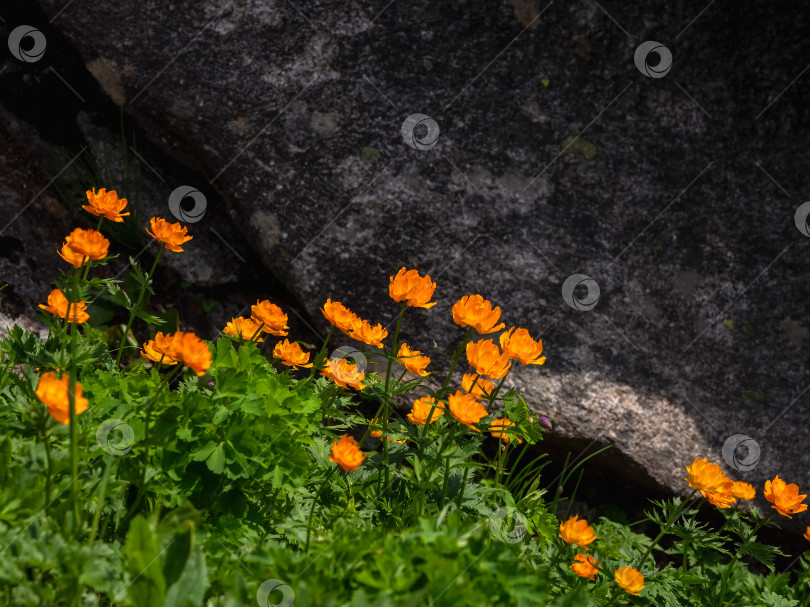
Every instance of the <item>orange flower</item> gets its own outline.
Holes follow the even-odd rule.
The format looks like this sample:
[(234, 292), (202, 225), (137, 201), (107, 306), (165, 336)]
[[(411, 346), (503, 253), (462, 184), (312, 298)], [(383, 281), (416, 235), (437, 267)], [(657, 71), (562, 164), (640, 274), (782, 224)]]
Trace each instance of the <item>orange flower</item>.
[(251, 340), (255, 334), (257, 337), (256, 342), (264, 342), (263, 338), (259, 336), (261, 332), (260, 329), (261, 325), (253, 319), (239, 316), (228, 322), (223, 332), (226, 335), (240, 339)]
[(494, 379), (500, 379), (506, 376), (511, 366), (511, 363), (506, 353), (502, 353), (496, 344), (490, 339), (474, 342), (469, 342), (466, 347), (466, 353), (469, 364), (475, 369), (478, 374)]
[(296, 369), (300, 367), (307, 368), (311, 368), (314, 364), (308, 363), (310, 356), (309, 352), (304, 352), (298, 342), (290, 342), (286, 339), (274, 345), (273, 356), (278, 359), (284, 364), (292, 367)]
[(416, 374), (423, 377), (430, 375), (425, 369), (430, 362), (430, 358), (421, 354), (419, 350), (412, 350), (404, 341), (400, 346), (397, 356), (398, 361), (404, 366), (408, 372)]
[(640, 591), (644, 588), (644, 577), (638, 570), (632, 567), (623, 567), (617, 569), (615, 572), (615, 580), (618, 585), (629, 594), (639, 596)]
[(505, 326), (504, 322), (496, 325), (501, 315), (501, 309), (497, 307), (493, 309), (491, 303), (480, 295), (476, 294), (464, 296), (452, 306), (452, 313), (454, 322), (462, 327), (472, 327), (480, 334), (485, 334), (494, 332), (503, 329)]
[(727, 480), (727, 478), (723, 471), (715, 464), (710, 462), (705, 458), (696, 458), (692, 464), (686, 468), (689, 476), (685, 479), (692, 488), (700, 491), (704, 497), (708, 497), (708, 494), (722, 491)]
[(472, 394), (477, 398), (488, 399), (492, 393), (495, 387), (494, 383), (489, 381), (479, 375), (476, 381), (476, 374), (470, 374), (464, 374), (462, 378), (462, 388), (463, 390)]
[(375, 346), (381, 348), (383, 347), (382, 341), (388, 334), (387, 330), (380, 324), (373, 326), (366, 320), (355, 317), (352, 321), (350, 337), (371, 346)]
[(473, 425), (479, 423), (481, 419), (487, 415), (486, 408), (470, 394), (466, 394), (460, 391), (456, 391), (456, 393), (448, 397), (448, 406), (450, 414), (459, 422), (477, 432), (481, 431)]
[(355, 439), (351, 436), (345, 433), (339, 440), (334, 442), (333, 444), (329, 461), (334, 462), (341, 466), (345, 472), (354, 471), (363, 463), (365, 456), (357, 445)]
[(171, 346), (171, 337), (158, 332), (154, 339), (143, 344), (143, 349), (141, 356), (152, 361), (168, 365), (175, 365), (178, 361), (165, 353)]
[(597, 573), (599, 573), (599, 562), (594, 560), (593, 555), (583, 554), (578, 554), (574, 557), (576, 562), (569, 566), (578, 576), (594, 581)]
[(257, 304), (251, 306), (252, 318), (257, 324), (263, 324), (262, 331), (278, 336), (287, 336), (289, 327), (287, 326), (288, 318), (287, 314), (283, 313), (282, 309), (268, 300), (260, 301), (257, 300)]
[(328, 298), (326, 302), (321, 310), (325, 318), (334, 326), (349, 336), (352, 330), (352, 326), (357, 316), (350, 310), (340, 302), (333, 302)]
[(60, 251), (57, 251), (58, 255), (73, 266), (75, 268), (82, 266), (86, 260), (86, 256), (74, 250), (68, 245), (64, 243)]
[[(70, 421), (69, 408), (69, 377), (66, 373), (59, 380), (53, 372), (47, 372), (41, 375), (35, 393), (38, 399), (47, 406), (49, 413), (57, 422), (68, 425)], [(88, 409), (88, 400), (82, 396), (82, 386), (77, 382), (75, 383), (74, 402), (75, 414), (78, 415)]]
[[(38, 307), (64, 319), (68, 311), (68, 300), (59, 289), (54, 289), (48, 296), (47, 305), (39, 304)], [(86, 301), (70, 302), (70, 311), (69, 322), (84, 323), (89, 319), (89, 315), (86, 311)]]
[(585, 548), (589, 544), (597, 539), (593, 527), (589, 526), (585, 519), (579, 519), (578, 515), (574, 515), (564, 522), (560, 524), (560, 536), (566, 543), (575, 544), (581, 548)]
[(734, 483), (731, 479), (726, 479), (721, 489), (713, 492), (707, 492), (706, 497), (711, 504), (719, 508), (730, 508), (736, 501), (732, 491)]
[(408, 271), (403, 267), (399, 271), (395, 277), (391, 275), (389, 286), (389, 295), (396, 302), (406, 301), (408, 306), (413, 307), (429, 308), (437, 304), (435, 302), (429, 302), (436, 288), (436, 283), (432, 282), (429, 275), (423, 277), (419, 275), (418, 271), (414, 269)]
[(803, 537), (809, 541), (810, 541), (810, 526), (808, 526), (803, 536)]
[(203, 376), (211, 364), (211, 353), (208, 345), (196, 335), (191, 332), (176, 332), (171, 337), (171, 345), (169, 353), (171, 357), (179, 361), (182, 361), (185, 366), (193, 370), (197, 376)]
[[(510, 442), (510, 436), (504, 431), (508, 428), (516, 424), (507, 418), (502, 418), (493, 421), (490, 425), (489, 429), (492, 436), (503, 440), (508, 443)], [(519, 444), (522, 444), (522, 439), (516, 437)]]
[(426, 396), (414, 401), (412, 409), (407, 415), (407, 419), (416, 426), (423, 426), (428, 423), (428, 417), (431, 423), (435, 421), (444, 414), (444, 408), (442, 402), (436, 403), (434, 397)]
[(799, 495), (799, 489), (797, 484), (793, 484), (787, 485), (778, 475), (772, 480), (766, 480), (765, 484), (764, 493), (765, 499), (773, 504), (772, 508), (776, 509), (779, 514), (792, 518), (790, 515), (799, 513), (807, 510), (808, 505), (800, 503), (808, 496), (805, 494)]
[(187, 235), (187, 227), (179, 225), (181, 223), (170, 223), (163, 218), (153, 217), (150, 220), (151, 232), (147, 229), (147, 233), (158, 241), (164, 244), (166, 249), (175, 252), (182, 252), (183, 248), (179, 246), (190, 240), (194, 237)]
[[(100, 260), (107, 256), (110, 243), (101, 233), (93, 229), (86, 229), (76, 228), (67, 236), (60, 255), (67, 261), (76, 267), (78, 267), (88, 260)], [(76, 259), (81, 256), (82, 262), (76, 265)]]
[(733, 482), (731, 490), (733, 496), (738, 499), (751, 500), (755, 498), (755, 488), (751, 484), (740, 481)]
[(123, 217), (131, 214), (128, 212), (122, 213), (127, 203), (127, 199), (123, 198), (119, 199), (116, 191), (112, 190), (107, 192), (105, 188), (101, 188), (97, 193), (94, 187), (92, 190), (87, 190), (86, 194), (89, 204), (82, 207), (85, 210), (96, 216), (103, 216), (108, 219), (115, 222), (123, 222)]
[(534, 341), (527, 330), (523, 328), (516, 329), (512, 327), (501, 335), (499, 340), (501, 347), (510, 359), (516, 360), (525, 365), (530, 364), (543, 365), (546, 359), (546, 356), (540, 357), (543, 348), (541, 340)]
[(321, 370), (321, 374), (331, 379), (337, 384), (345, 388), (351, 387), (357, 390), (363, 389), (366, 387), (362, 382), (365, 378), (365, 373), (357, 368), (356, 364), (351, 363), (345, 359), (328, 359), (325, 366)]

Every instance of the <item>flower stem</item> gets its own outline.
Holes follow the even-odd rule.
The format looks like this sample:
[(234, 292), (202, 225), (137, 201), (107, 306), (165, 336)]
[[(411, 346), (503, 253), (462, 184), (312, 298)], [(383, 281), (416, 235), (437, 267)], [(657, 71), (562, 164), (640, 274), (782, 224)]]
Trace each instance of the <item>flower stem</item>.
[(725, 594), (732, 570), (742, 553), (748, 546), (756, 535), (757, 531), (766, 523), (770, 520), (774, 513), (773, 509), (768, 515), (759, 521), (748, 536), (743, 544), (737, 551), (729, 564), (725, 568), (721, 577), (721, 583), (716, 605), (720, 607)]
[(407, 307), (407, 301), (403, 301), (397, 320), (388, 359), (384, 389), (384, 395), (383, 408), (384, 414), (382, 420), (382, 434), (384, 455), (385, 477), (385, 487), (387, 488), (389, 484), (389, 465), (387, 431), (387, 423), (390, 412), (389, 410), (391, 397), (389, 390), (392, 366), (398, 350), (398, 339), (405, 311)]
[(468, 341), (469, 341), (473, 328), (469, 327), (462, 342), (453, 354), (451, 362), (451, 366), (443, 383), (438, 392), (442, 391), (447, 387), (457, 365), (459, 359), (461, 355), (465, 350)]
[(643, 565), (647, 558), (663, 536), (667, 534), (673, 523), (678, 519), (689, 503), (697, 490), (693, 490), (690, 494), (673, 513), (670, 519), (668, 519), (664, 527), (650, 545), (640, 560), (634, 566), (634, 568), (639, 569)]
[(323, 489), (337, 467), (338, 466), (330, 467), (326, 476), (320, 485), (313, 498), (313, 502), (308, 519), (307, 528), (307, 533), (305, 547), (305, 554), (308, 550), (312, 526), (312, 521), (320, 493)]
[[(72, 500), (74, 519), (74, 532), (78, 532), (80, 515), (79, 511), (78, 462), (77, 446), (75, 389), (76, 383), (76, 371), (74, 361), (76, 335), (75, 337), (75, 322), (71, 326), (71, 360), (68, 384), (69, 416), (69, 427), (72, 483)], [(70, 303), (68, 306), (67, 316), (69, 319), (70, 313)]]
[(313, 365), (310, 374), (310, 379), (314, 377), (316, 372), (320, 369), (323, 362), (325, 358), (326, 349), (332, 335), (334, 331), (334, 325), (331, 325), (328, 333), (319, 352), (317, 354), (313, 362)]
[(136, 314), (139, 310), (145, 294), (159, 260), (165, 248), (165, 244), (161, 244), (161, 247), (157, 254), (153, 264), (146, 278), (145, 282), (142, 286), (139, 296), (135, 305), (130, 311), (128, 320), (121, 344), (118, 350), (115, 363), (116, 368), (120, 363), (124, 347), (127, 341), (130, 330)]

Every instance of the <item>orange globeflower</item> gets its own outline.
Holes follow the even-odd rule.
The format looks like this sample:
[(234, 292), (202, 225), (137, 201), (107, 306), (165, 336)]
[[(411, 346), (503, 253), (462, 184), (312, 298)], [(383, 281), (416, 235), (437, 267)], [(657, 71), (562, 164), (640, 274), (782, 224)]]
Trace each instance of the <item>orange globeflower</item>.
[(494, 379), (500, 379), (506, 376), (511, 366), (507, 353), (502, 353), (496, 344), (490, 339), (474, 342), (469, 342), (466, 347), (466, 353), (469, 364), (475, 369), (478, 374)]
[(510, 359), (515, 359), (525, 365), (530, 364), (543, 365), (546, 359), (546, 356), (540, 356), (543, 350), (542, 341), (538, 339), (537, 341), (533, 340), (527, 330), (523, 328), (516, 329), (512, 327), (501, 335), (499, 340), (501, 347)]
[(708, 497), (708, 494), (722, 491), (727, 480), (727, 478), (723, 471), (715, 464), (710, 462), (705, 458), (696, 458), (691, 465), (687, 466), (687, 473), (690, 475), (685, 479), (692, 488), (700, 491), (704, 497)]
[(193, 370), (199, 376), (203, 376), (211, 364), (211, 353), (209, 347), (205, 342), (192, 332), (176, 332), (171, 337), (171, 342), (170, 355), (178, 361), (182, 361), (185, 366)]
[(574, 515), (564, 522), (560, 524), (560, 532), (559, 537), (563, 539), (566, 543), (575, 544), (581, 548), (585, 548), (591, 543), (597, 539), (593, 527), (589, 526), (585, 519), (579, 519), (578, 515)]
[[(507, 418), (503, 418), (492, 421), (489, 429), (492, 436), (503, 440), (508, 443), (510, 442), (510, 436), (503, 430), (516, 425), (512, 421)], [(522, 439), (515, 437), (520, 445), (523, 443)]]
[(251, 307), (252, 319), (258, 324), (263, 324), (262, 331), (278, 336), (287, 336), (289, 327), (287, 326), (288, 318), (287, 314), (283, 313), (282, 309), (268, 300), (258, 301)]
[[(369, 422), (369, 427), (372, 428), (369, 435), (375, 438), (378, 438), (382, 436), (382, 430), (376, 428), (382, 428), (382, 423), (379, 419), (375, 418)], [(390, 420), (387, 422), (390, 423)]]
[(420, 276), (417, 270), (413, 269), (408, 271), (403, 267), (399, 271), (395, 277), (391, 275), (389, 286), (389, 295), (396, 302), (406, 301), (408, 306), (413, 307), (429, 308), (437, 304), (435, 302), (429, 302), (436, 288), (436, 282), (431, 282), (430, 275)]
[(345, 359), (328, 359), (325, 366), (321, 370), (321, 374), (331, 379), (337, 384), (345, 388), (353, 388), (360, 391), (366, 387), (362, 382), (365, 378), (364, 371), (358, 369), (357, 365), (349, 362)]
[(491, 302), (485, 299), (479, 294), (464, 296), (452, 306), (452, 313), (454, 322), (462, 327), (472, 327), (480, 334), (485, 334), (494, 332), (505, 328), (505, 323), (496, 324), (500, 318), (501, 310), (498, 306), (493, 309)]
[(100, 260), (107, 256), (110, 243), (101, 233), (93, 229), (88, 229), (76, 228), (66, 237), (64, 245), (70, 248), (73, 253), (81, 255), (91, 260)]
[[(59, 380), (53, 372), (47, 372), (41, 375), (35, 393), (38, 399), (47, 406), (49, 414), (58, 422), (68, 426), (70, 420), (69, 409), (69, 377), (66, 373)], [(88, 409), (88, 400), (82, 396), (82, 386), (77, 382), (75, 383), (74, 402), (75, 414), (78, 415)]]
[(296, 369), (300, 367), (307, 368), (311, 368), (314, 363), (308, 363), (310, 357), (310, 353), (304, 352), (298, 342), (290, 342), (286, 339), (274, 345), (273, 356), (278, 359), (284, 364), (292, 367)]
[(803, 536), (803, 537), (809, 541), (810, 541), (810, 526), (808, 526)]
[(363, 463), (365, 456), (357, 445), (353, 436), (346, 434), (333, 443), (329, 461), (337, 463), (345, 472), (354, 471)]
[(476, 381), (476, 374), (464, 374), (462, 378), (462, 389), (467, 392), (469, 392), (477, 398), (488, 399), (492, 393), (495, 387), (494, 383), (489, 381), (484, 378), (479, 376)]
[(425, 396), (414, 401), (412, 409), (407, 415), (407, 419), (416, 426), (423, 426), (428, 423), (428, 418), (431, 423), (435, 421), (444, 414), (444, 407), (442, 402), (437, 403), (433, 397)]
[(423, 355), (420, 351), (411, 349), (404, 341), (400, 346), (397, 355), (398, 361), (405, 367), (408, 372), (416, 374), (423, 377), (430, 375), (425, 369), (430, 362), (430, 358)]
[[(47, 305), (39, 304), (38, 307), (64, 319), (68, 311), (68, 300), (59, 289), (54, 289), (49, 295), (47, 301)], [(81, 324), (85, 322), (89, 319), (89, 315), (86, 311), (86, 301), (70, 302), (70, 315), (68, 321)]]
[(734, 481), (731, 490), (733, 496), (738, 499), (751, 500), (755, 498), (755, 488), (751, 484), (740, 481)]
[(123, 222), (123, 217), (131, 214), (128, 212), (122, 213), (127, 203), (127, 199), (123, 198), (118, 198), (117, 192), (113, 190), (107, 192), (105, 188), (101, 188), (97, 193), (94, 187), (92, 190), (87, 190), (86, 193), (89, 205), (85, 205), (81, 208), (97, 216), (102, 216), (114, 222)]
[(166, 354), (165, 348), (170, 347), (171, 336), (164, 336), (161, 332), (157, 332), (155, 339), (143, 343), (141, 356), (152, 361), (168, 365), (175, 365), (178, 361)]
[(380, 324), (373, 326), (366, 320), (356, 317), (352, 320), (350, 337), (371, 346), (375, 346), (379, 348), (383, 347), (382, 341), (388, 334), (387, 330)]
[(776, 509), (779, 514), (792, 518), (790, 515), (799, 513), (807, 510), (808, 505), (800, 503), (808, 496), (805, 494), (799, 495), (799, 489), (797, 484), (793, 484), (787, 485), (777, 474), (773, 481), (769, 480), (765, 481), (764, 495), (765, 499), (773, 504), (772, 508)]
[(228, 322), (223, 332), (224, 334), (235, 338), (239, 338), (247, 340), (251, 340), (255, 334), (257, 336), (256, 343), (265, 341), (260, 335), (260, 324), (252, 319), (240, 316)]
[(179, 222), (175, 223), (170, 223), (163, 218), (153, 217), (150, 220), (151, 232), (146, 228), (147, 233), (158, 241), (164, 244), (166, 249), (175, 252), (182, 252), (183, 248), (179, 246), (190, 240), (194, 237), (187, 234), (187, 226), (181, 226)]
[(56, 253), (75, 268), (77, 268), (83, 265), (87, 259), (86, 256), (72, 249), (66, 242), (58, 252)]
[(578, 576), (594, 581), (597, 573), (599, 573), (599, 562), (594, 560), (593, 555), (583, 554), (577, 554), (574, 558), (576, 562), (570, 565), (570, 567)]
[(353, 322), (358, 316), (340, 302), (333, 302), (328, 298), (326, 302), (321, 310), (325, 318), (334, 326), (349, 336), (351, 334)]
[(707, 492), (706, 497), (711, 504), (719, 508), (729, 508), (737, 501), (732, 492), (734, 483), (731, 479), (726, 479), (721, 489), (713, 492)]
[(632, 567), (623, 567), (617, 569), (615, 572), (615, 580), (618, 585), (629, 594), (639, 596), (640, 592), (644, 587), (644, 577), (638, 570)]
[(487, 416), (486, 408), (470, 394), (466, 394), (460, 391), (456, 391), (456, 393), (448, 397), (448, 406), (450, 414), (459, 422), (477, 432), (481, 431), (473, 425), (479, 423), (481, 419)]

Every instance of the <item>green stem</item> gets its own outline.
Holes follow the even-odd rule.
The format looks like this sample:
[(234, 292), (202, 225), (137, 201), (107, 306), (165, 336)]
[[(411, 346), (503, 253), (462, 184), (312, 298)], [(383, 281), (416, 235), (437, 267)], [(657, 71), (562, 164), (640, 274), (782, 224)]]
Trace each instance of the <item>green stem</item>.
[(392, 366), (398, 351), (398, 339), (405, 311), (407, 307), (407, 301), (403, 301), (397, 320), (388, 359), (384, 389), (384, 398), (383, 405), (384, 414), (382, 420), (382, 433), (384, 452), (385, 480), (385, 484), (386, 490), (389, 485), (389, 465), (387, 433), (387, 424), (390, 413), (389, 406), (391, 398), (389, 390)]
[(314, 359), (310, 374), (310, 379), (314, 377), (316, 372), (321, 368), (321, 364), (324, 360), (327, 346), (333, 333), (335, 328), (332, 324), (320, 350)]
[(266, 323), (262, 322), (259, 327), (256, 331), (252, 336), (249, 341), (253, 341), (256, 337), (261, 331), (264, 326), (264, 324)]
[[(447, 455), (445, 462), (445, 469), (442, 489), (440, 509), (444, 507), (445, 503), (446, 494), (449, 482), (450, 455)], [(446, 438), (442, 443), (439, 453), (450, 443), (454, 437), (456, 429), (456, 424), (452, 424), (450, 431)], [(430, 473), (428, 473), (427, 478), (430, 478)]]
[(93, 543), (97, 534), (97, 529), (104, 506), (107, 488), (114, 456), (108, 455), (106, 458), (106, 465), (102, 480), (98, 505), (91, 524), (91, 532), (87, 544), (90, 547)]
[(748, 546), (756, 535), (757, 531), (767, 522), (770, 520), (774, 513), (773, 509), (767, 516), (760, 520), (750, 533), (741, 547), (736, 552), (732, 560), (725, 569), (721, 577), (721, 585), (717, 600), (717, 607), (721, 606), (733, 568), (736, 564), (743, 552)]
[(323, 489), (331, 477), (337, 467), (338, 466), (332, 466), (329, 470), (326, 476), (320, 485), (313, 498), (313, 502), (308, 519), (306, 540), (305, 547), (305, 552), (308, 552), (312, 526), (312, 521), (320, 493)]
[(47, 427), (48, 415), (43, 413), (43, 432), (47, 469), (46, 474), (45, 497), (45, 509), (46, 515), (50, 502), (51, 489), (52, 481), (52, 460)]
[(469, 466), (465, 466), (465, 470), (457, 499), (457, 508), (461, 509), (461, 504), (463, 500), (463, 496), (470, 468)]
[(495, 399), (501, 388), (506, 378), (506, 374), (500, 382), (493, 391), (488, 400), (487, 413), (489, 414), (492, 407), (494, 403)]
[(453, 354), (451, 362), (451, 366), (443, 383), (438, 392), (442, 392), (447, 387), (456, 367), (461, 355), (465, 350), (468, 341), (469, 341), (473, 328), (469, 327), (462, 342)]
[[(74, 532), (78, 532), (80, 515), (79, 506), (78, 463), (76, 421), (77, 416), (76, 413), (75, 390), (76, 383), (75, 354), (75, 327), (76, 323), (71, 324), (71, 357), (68, 384), (69, 416), (69, 427), (72, 483), (72, 499), (74, 518)], [(70, 313), (70, 304), (68, 304), (67, 316), (69, 319)]]
[(161, 247), (157, 254), (152, 266), (141, 289), (138, 299), (134, 307), (130, 309), (130, 313), (122, 341), (117, 353), (115, 364), (116, 368), (120, 363), (121, 357), (133, 322), (136, 314), (140, 309), (141, 304), (146, 293), (147, 289), (162, 253), (165, 249), (165, 245), (161, 243)]
[(657, 545), (660, 540), (669, 530), (674, 523), (686, 508), (697, 490), (693, 490), (690, 494), (672, 514), (670, 519), (668, 519), (664, 527), (650, 545), (638, 563), (634, 565), (634, 568), (639, 569), (644, 563), (646, 559)]

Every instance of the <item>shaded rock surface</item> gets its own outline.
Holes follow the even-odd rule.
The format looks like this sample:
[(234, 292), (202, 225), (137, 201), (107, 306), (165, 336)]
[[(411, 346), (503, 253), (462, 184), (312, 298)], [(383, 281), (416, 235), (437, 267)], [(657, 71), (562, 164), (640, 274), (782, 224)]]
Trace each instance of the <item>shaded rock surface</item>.
[[(807, 320), (809, 239), (794, 226), (794, 212), (807, 197), (810, 73), (805, 72), (810, 50), (804, 30), (810, 8), (799, 3), (738, 7), (702, 2), (604, 3), (462, 2), (287, 2), (269, 0), (142, 3), (77, 0), (63, 11), (63, 0), (39, 0), (44, 12), (75, 47), (105, 93), (129, 114), (163, 152), (200, 174), (219, 195), (239, 233), (324, 330), (317, 308), (328, 296), (342, 301), (366, 318), (388, 324), (397, 310), (386, 296), (387, 278), (403, 265), (427, 271), (438, 283), (435, 309), (407, 313), (404, 334), (413, 345), (427, 351), (433, 340), (449, 351), (463, 332), (450, 322), (449, 308), (462, 294), (480, 292), (504, 309), (504, 320), (543, 337), (549, 359), (544, 367), (517, 368), (510, 378), (537, 411), (557, 419), (549, 445), (574, 439), (593, 446), (611, 442), (634, 466), (624, 467), (638, 482), (684, 492), (684, 466), (700, 455), (720, 462), (723, 442), (737, 432), (754, 438), (761, 449), (759, 464), (748, 472), (730, 470), (736, 478), (758, 484), (777, 473), (802, 487), (809, 486)], [(663, 78), (646, 77), (633, 63), (636, 47), (651, 39), (670, 48), (674, 65)], [(565, 279), (580, 272), (598, 283), (601, 297), (591, 311), (575, 311), (560, 296)], [(433, 119), (441, 132), (434, 145), (407, 145), (400, 132), (404, 119), (418, 112)], [(417, 141), (430, 132), (417, 126)]]

